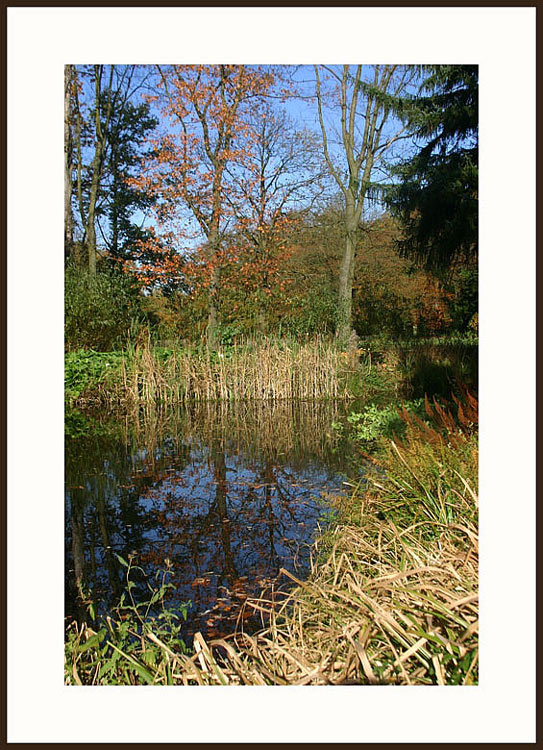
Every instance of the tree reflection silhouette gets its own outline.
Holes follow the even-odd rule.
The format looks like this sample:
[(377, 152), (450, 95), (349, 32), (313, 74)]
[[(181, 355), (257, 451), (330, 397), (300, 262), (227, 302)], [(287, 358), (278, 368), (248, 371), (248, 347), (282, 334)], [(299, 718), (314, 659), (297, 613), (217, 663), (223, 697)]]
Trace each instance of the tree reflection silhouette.
[[(191, 600), (186, 629), (188, 636), (197, 629), (212, 634), (229, 631), (237, 621), (247, 596), (258, 596), (263, 588), (277, 587), (279, 569), (285, 566), (301, 576), (308, 567), (309, 549), (322, 508), (312, 495), (340, 488), (347, 456), (335, 450), (332, 421), (338, 419), (338, 404), (303, 404), (234, 407), (210, 404), (128, 417), (113, 423), (102, 433), (94, 431), (66, 441), (67, 525), (67, 614), (81, 618), (81, 606), (77, 602), (78, 583), (83, 583), (105, 610), (115, 604), (121, 593), (123, 572), (114, 553), (125, 557), (135, 551), (137, 561), (151, 576), (164, 565), (165, 558), (171, 559), (174, 587), (166, 603), (172, 607)], [(144, 581), (139, 581), (136, 595), (144, 593)]]

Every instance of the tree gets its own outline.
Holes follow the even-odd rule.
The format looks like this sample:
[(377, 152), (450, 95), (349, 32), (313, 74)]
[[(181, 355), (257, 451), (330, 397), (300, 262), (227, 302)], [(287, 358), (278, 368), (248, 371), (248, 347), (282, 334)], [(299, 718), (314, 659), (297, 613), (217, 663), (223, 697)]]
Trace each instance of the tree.
[(74, 65), (66, 65), (64, 71), (64, 237), (65, 259), (67, 259), (71, 253), (73, 240), (73, 225), (72, 204), (73, 182), (72, 178), (73, 156), (72, 111), (74, 76)]
[[(109, 254), (112, 258), (119, 260), (128, 258), (135, 243), (148, 237), (148, 233), (131, 220), (136, 211), (144, 212), (149, 209), (153, 198), (135, 187), (133, 179), (137, 174), (141, 165), (142, 148), (148, 135), (158, 124), (158, 120), (150, 115), (148, 102), (136, 106), (127, 100), (123, 105), (112, 110), (109, 125), (109, 132), (105, 158), (104, 175), (101, 183), (97, 209), (98, 225)], [(107, 90), (103, 98), (114, 97), (115, 93)], [(105, 227), (102, 227), (102, 219), (105, 219)]]
[[(104, 65), (94, 65), (95, 103), (95, 131), (94, 154), (92, 165), (92, 174), (89, 198), (86, 229), (87, 237), (89, 271), (92, 275), (96, 273), (96, 227), (95, 223), (96, 209), (108, 135), (110, 117), (115, 103), (115, 98), (111, 95), (106, 98), (105, 107), (102, 94), (102, 80), (104, 72)], [(114, 66), (110, 67), (108, 88), (111, 92), (114, 72)]]
[(234, 214), (237, 234), (238, 277), (245, 292), (255, 296), (258, 307), (259, 329), (265, 330), (268, 308), (276, 289), (283, 290), (285, 281), (281, 272), (292, 250), (292, 234), (294, 226), (300, 223), (302, 210), (308, 210), (319, 191), (320, 166), (317, 157), (318, 145), (310, 132), (297, 130), (285, 112), (271, 106), (269, 102), (262, 102), (249, 115), (247, 121), (248, 128), (245, 138), (245, 156), (242, 164), (232, 171), (234, 192), (229, 199)]
[(226, 184), (228, 179), (227, 166), (243, 161), (242, 137), (247, 131), (246, 115), (255, 103), (270, 88), (273, 78), (270, 73), (259, 68), (231, 65), (177, 65), (166, 68), (159, 68), (162, 112), (172, 126), (154, 141), (155, 150), (152, 159), (147, 161), (147, 172), (138, 185), (159, 197), (156, 214), (158, 223), (164, 228), (176, 223), (175, 229), (170, 229), (170, 240), (177, 241), (180, 235), (187, 237), (187, 221), (183, 228), (178, 225), (180, 204), (188, 209), (204, 240), (202, 247), (209, 299), (207, 338), (210, 345), (215, 346), (219, 297), (220, 255), (221, 239), (231, 212), (225, 199)]
[[(106, 206), (120, 206), (111, 196), (114, 189), (119, 193), (127, 171), (137, 163), (133, 151), (140, 146), (142, 140), (139, 128), (150, 129), (154, 124), (145, 107), (136, 107), (129, 101), (141, 83), (134, 77), (136, 66), (94, 66), (71, 66), (71, 103), (65, 102), (65, 108), (70, 110), (71, 126), (65, 133), (67, 151), (72, 138), (77, 201), (79, 212), (79, 228), (82, 246), (86, 246), (89, 272), (95, 275), (97, 260), (97, 230), (100, 218), (107, 211)], [(128, 204), (122, 218), (128, 219)], [(133, 195), (130, 200), (132, 208), (136, 207)], [(128, 189), (122, 191), (126, 197)]]
[(431, 66), (417, 96), (406, 99), (400, 113), (410, 132), (425, 143), (415, 156), (405, 161), (395, 170), (400, 182), (388, 192), (387, 201), (393, 214), (400, 218), (404, 226), (404, 236), (398, 244), (400, 252), (435, 270), (449, 269), (456, 262), (476, 264), (478, 248), (478, 66), (459, 65)]
[[(353, 73), (349, 65), (344, 65), (341, 74), (328, 67), (322, 66), (336, 86), (330, 97), (335, 105), (339, 107), (341, 127), (340, 133), (341, 157), (337, 157), (332, 150), (324, 113), (326, 97), (322, 85), (319, 67), (315, 66), (315, 89), (324, 156), (330, 173), (343, 195), (344, 206), (345, 245), (339, 275), (337, 337), (341, 345), (345, 346), (351, 333), (353, 280), (356, 244), (365, 199), (375, 187), (372, 177), (377, 166), (381, 163), (385, 154), (399, 138), (402, 128), (390, 133), (384, 128), (393, 112), (391, 102), (402, 94), (410, 77), (410, 70), (393, 65), (375, 65), (364, 78), (363, 65), (357, 65)], [(358, 127), (362, 119), (364, 128)]]

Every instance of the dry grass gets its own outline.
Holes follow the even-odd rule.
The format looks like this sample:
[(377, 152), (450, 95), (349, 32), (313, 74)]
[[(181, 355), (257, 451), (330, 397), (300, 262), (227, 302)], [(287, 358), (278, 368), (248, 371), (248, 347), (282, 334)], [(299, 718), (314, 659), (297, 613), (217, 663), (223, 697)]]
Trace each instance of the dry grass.
[(269, 340), (211, 352), (207, 349), (191, 350), (172, 350), (167, 356), (161, 356), (147, 345), (124, 357), (120, 377), (115, 387), (111, 388), (110, 399), (135, 403), (178, 403), (186, 401), (264, 399), (268, 400), (340, 398), (349, 396), (342, 373), (345, 363), (341, 353), (332, 345), (318, 338), (306, 343), (285, 342)]
[(268, 626), (256, 635), (238, 633), (227, 639), (205, 642), (200, 635), (196, 641), (194, 657), (184, 660), (184, 684), (278, 684), (301, 685), (362, 684), (474, 684), (477, 680), (478, 642), (478, 572), (477, 533), (473, 527), (458, 524), (452, 528), (433, 524), (434, 543), (429, 545), (421, 540), (424, 523), (400, 530), (392, 521), (378, 522), (371, 519), (363, 526), (340, 526), (335, 530), (333, 547), (326, 560), (315, 567), (308, 581), (300, 581), (280, 607), (274, 607), (270, 598), (250, 601), (245, 605), (261, 610)]
[[(326, 561), (314, 569), (308, 581), (300, 582), (280, 606), (274, 608), (272, 599), (248, 600), (245, 606), (260, 610), (269, 625), (254, 636), (241, 632), (224, 639), (207, 641), (198, 633), (194, 641), (194, 654), (189, 656), (171, 650), (150, 632), (147, 637), (162, 648), (164, 657), (171, 665), (174, 684), (250, 684), (324, 685), (352, 683), (361, 684), (472, 684), (476, 683), (478, 650), (477, 535), (473, 528), (458, 525), (453, 529), (440, 528), (436, 543), (429, 548), (420, 541), (421, 526), (399, 530), (393, 522), (369, 522), (362, 534), (361, 527), (341, 526), (336, 528), (334, 546)], [(163, 676), (158, 669), (152, 682), (164, 685)], [(88, 630), (80, 634), (83, 642), (95, 631)]]

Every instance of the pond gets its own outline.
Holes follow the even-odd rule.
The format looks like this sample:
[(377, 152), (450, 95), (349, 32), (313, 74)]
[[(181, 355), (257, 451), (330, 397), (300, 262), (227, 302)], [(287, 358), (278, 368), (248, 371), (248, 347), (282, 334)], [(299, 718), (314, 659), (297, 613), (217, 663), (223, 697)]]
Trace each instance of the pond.
[[(261, 623), (253, 609), (244, 604), (247, 598), (286, 590), (290, 579), (279, 572), (282, 567), (303, 580), (310, 570), (311, 548), (317, 532), (330, 521), (329, 497), (349, 490), (346, 476), (353, 476), (353, 458), (332, 425), (345, 416), (346, 406), (340, 403), (287, 402), (283, 403), (257, 402), (233, 405), (208, 403), (173, 409), (141, 411), (112, 418), (82, 416), (78, 411), (66, 414), (66, 540), (65, 593), (67, 618), (82, 619), (87, 613), (78, 596), (78, 582), (95, 604), (96, 611), (107, 612), (118, 602), (126, 585), (125, 570), (117, 555), (142, 568), (150, 584), (169, 565), (167, 580), (173, 584), (164, 601), (167, 608), (181, 608), (189, 602), (182, 636), (189, 642), (198, 629), (210, 638), (231, 632), (237, 624), (250, 631)], [(134, 600), (150, 598), (144, 574), (134, 571)]]

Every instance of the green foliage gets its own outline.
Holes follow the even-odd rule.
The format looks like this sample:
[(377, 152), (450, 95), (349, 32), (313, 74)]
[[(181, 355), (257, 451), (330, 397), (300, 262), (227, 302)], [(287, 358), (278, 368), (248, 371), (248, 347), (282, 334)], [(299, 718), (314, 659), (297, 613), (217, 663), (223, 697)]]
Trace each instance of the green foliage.
[[(174, 651), (178, 654), (185, 654), (187, 650), (185, 643), (179, 636), (182, 627), (181, 621), (186, 619), (189, 602), (182, 605), (177, 610), (165, 608), (164, 601), (166, 593), (175, 587), (166, 578), (172, 574), (169, 560), (164, 561), (167, 568), (157, 571), (153, 583), (149, 582), (142, 567), (133, 564), (132, 556), (127, 560), (116, 554), (117, 559), (125, 569), (125, 589), (118, 604), (111, 615), (100, 617), (96, 630), (84, 626), (80, 631), (76, 626), (68, 630), (65, 646), (65, 682), (72, 685), (75, 674), (77, 684), (127, 685), (134, 684), (172, 684), (172, 674), (169, 654)], [(147, 599), (136, 602), (134, 595), (135, 586), (134, 575), (136, 571), (144, 577), (148, 591)], [(95, 619), (94, 606), (92, 602), (87, 605), (91, 620)]]
[(352, 426), (352, 434), (355, 440), (366, 443), (373, 441), (381, 437), (393, 437), (402, 433), (405, 429), (405, 422), (400, 414), (399, 410), (402, 406), (408, 411), (422, 416), (424, 409), (424, 403), (422, 399), (412, 401), (406, 401), (401, 404), (391, 404), (381, 407), (373, 403), (369, 404), (360, 412), (353, 412), (347, 418), (347, 422)]
[(362, 283), (357, 287), (353, 301), (353, 327), (359, 335), (370, 335), (379, 332), (385, 332), (394, 337), (404, 336), (413, 332), (413, 306), (406, 297), (396, 293), (390, 287), (378, 288), (376, 284), (371, 282), (366, 285)]
[(236, 338), (243, 334), (243, 329), (239, 324), (233, 323), (228, 324), (219, 324), (217, 332), (218, 343), (222, 347), (231, 347), (234, 345)]
[(465, 333), (478, 310), (478, 274), (477, 269), (461, 268), (451, 281), (452, 292), (453, 292), (450, 304), (451, 314), (454, 328)]
[[(141, 167), (142, 151), (147, 139), (147, 134), (158, 125), (158, 121), (150, 115), (150, 105), (146, 103), (135, 106), (129, 101), (124, 101), (122, 106), (113, 106), (108, 130), (109, 150), (100, 187), (101, 197), (99, 215), (105, 215), (108, 224), (107, 239), (108, 249), (113, 258), (123, 258), (130, 257), (130, 251), (135, 242), (147, 238), (148, 233), (132, 222), (132, 218), (137, 211), (144, 212), (152, 205), (155, 199), (150, 193), (136, 189), (130, 180)], [(103, 93), (104, 103), (102, 113), (106, 110), (107, 100), (111, 97), (115, 100), (117, 92), (107, 90)]]
[(395, 215), (401, 218), (406, 232), (398, 247), (404, 255), (418, 259), (429, 268), (448, 268), (456, 260), (477, 258), (478, 234), (478, 152), (477, 139), (478, 117), (478, 66), (450, 65), (445, 66), (433, 66), (421, 93), (427, 95), (414, 97), (403, 113), (412, 133), (426, 140), (426, 145), (411, 159), (400, 165), (396, 171), (401, 183), (388, 192), (388, 204)]
[(337, 292), (327, 285), (323, 284), (314, 287), (310, 287), (306, 294), (292, 301), (292, 313), (285, 321), (285, 326), (291, 333), (301, 335), (310, 335), (331, 333), (335, 330), (337, 315)]
[(110, 352), (104, 353), (91, 350), (82, 350), (65, 353), (65, 397), (68, 403), (75, 401), (86, 389), (105, 382), (119, 372), (124, 356), (119, 352)]
[(185, 333), (184, 329), (189, 327), (188, 321), (184, 321), (184, 314), (191, 303), (188, 299), (184, 305), (180, 295), (176, 294), (168, 295), (156, 293), (141, 297), (141, 307), (152, 336), (156, 341), (178, 341)]
[(140, 307), (141, 299), (128, 277), (106, 269), (101, 269), (94, 275), (69, 263), (65, 273), (65, 345), (67, 350), (84, 349), (93, 349), (99, 351), (109, 351), (126, 343), (131, 327), (141, 318)]

